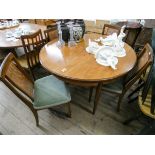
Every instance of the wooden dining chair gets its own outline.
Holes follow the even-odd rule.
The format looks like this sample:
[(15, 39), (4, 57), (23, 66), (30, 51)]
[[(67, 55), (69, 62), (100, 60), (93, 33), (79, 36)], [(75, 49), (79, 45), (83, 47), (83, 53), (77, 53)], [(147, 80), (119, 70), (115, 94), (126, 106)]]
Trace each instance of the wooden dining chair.
[(104, 24), (103, 31), (102, 30), (102, 35), (111, 35), (113, 33), (117, 33), (117, 36), (120, 32), (121, 28), (120, 27), (116, 25)]
[(152, 44), (153, 46), (152, 42), (153, 44), (153, 40), (155, 40), (155, 30), (154, 32), (153, 28), (151, 28), (143, 27), (141, 30), (141, 31), (136, 40), (136, 42), (134, 46), (134, 48), (136, 52), (137, 53), (138, 53), (142, 50), (146, 43)]
[(57, 38), (58, 38), (57, 26), (55, 25), (50, 25), (45, 31), (44, 29), (45, 42), (47, 43)]
[(37, 111), (42, 109), (49, 108), (63, 104), (67, 104), (68, 106), (68, 116), (71, 117), (70, 103), (71, 99), (69, 90), (63, 81), (62, 81), (51, 75), (40, 79), (34, 82), (31, 78), (18, 62), (14, 55), (10, 52), (3, 62), (1, 66), (1, 70), (0, 75), (1, 79), (8, 88), (18, 97), (28, 106), (33, 113), (36, 121), (36, 124), (38, 127), (39, 123), (38, 115)]
[(133, 28), (126, 27), (124, 31), (124, 32), (126, 35), (123, 39), (124, 43), (125, 42), (133, 48), (134, 48), (136, 41), (141, 31), (141, 27)]
[[(134, 95), (136, 94), (144, 87), (143, 93), (142, 97), (143, 95), (143, 101), (145, 97), (146, 98), (147, 93), (149, 88), (150, 87), (153, 74), (154, 70), (154, 55), (153, 57), (153, 61), (149, 68), (145, 71), (147, 72), (144, 72), (143, 77), (142, 75), (138, 83), (138, 86), (136, 87), (135, 88), (128, 96), (129, 100), (130, 98), (129, 103), (130, 103), (136, 100), (137, 100), (137, 96)], [(132, 97), (135, 96), (134, 98)], [(144, 48), (143, 49), (144, 51)]]
[[(138, 56), (137, 63), (133, 69), (124, 77), (112, 83), (108, 84), (104, 84), (102, 88), (102, 90), (110, 93), (113, 93), (119, 96), (119, 99), (117, 105), (117, 111), (121, 110), (120, 109), (120, 105), (123, 98), (125, 94), (131, 87), (134, 84), (138, 81), (141, 80), (144, 75), (144, 74), (149, 67), (153, 62), (153, 51), (150, 45), (148, 44), (146, 44), (144, 48)], [(91, 100), (92, 93), (92, 89), (91, 91), (90, 89), (89, 100)], [(137, 83), (140, 84), (142, 83)]]
[(146, 124), (144, 128), (140, 130), (141, 131), (137, 133), (141, 135), (151, 134), (155, 134), (155, 77), (154, 72), (155, 74), (155, 69), (153, 65), (152, 64), (151, 69), (148, 75), (147, 80), (146, 80), (144, 85), (143, 88), (141, 88), (138, 94), (137, 100), (138, 98), (138, 104), (140, 111), (139, 111), (131, 117), (123, 122), (124, 125), (128, 125), (130, 123), (135, 120), (137, 120), (141, 117), (146, 117), (148, 121), (150, 122)]
[[(27, 68), (25, 69), (29, 69), (30, 73), (35, 81), (36, 78), (37, 80), (37, 77), (35, 75), (35, 69), (39, 67), (41, 71), (40, 75), (41, 74), (50, 75), (42, 68), (41, 67), (39, 59), (39, 53), (41, 49), (45, 44), (45, 42), (42, 35), (41, 29), (39, 29), (39, 30), (32, 34), (27, 35), (23, 35), (21, 36), (22, 44), (24, 49), (25, 55), (22, 56), (18, 58), (18, 60), (22, 67)], [(36, 75), (38, 71), (39, 72), (37, 69), (36, 71)]]
[(123, 98), (125, 94), (131, 87), (134, 84), (141, 79), (144, 75), (144, 74), (148, 68), (153, 62), (153, 51), (150, 45), (148, 44), (146, 44), (143, 51), (139, 54), (136, 66), (129, 72), (125, 78), (126, 79), (121, 80), (121, 82), (119, 81), (111, 84), (103, 85), (103, 89), (102, 90), (107, 92), (114, 93), (119, 95), (119, 98), (117, 106), (117, 111), (121, 110), (120, 109), (120, 105)]

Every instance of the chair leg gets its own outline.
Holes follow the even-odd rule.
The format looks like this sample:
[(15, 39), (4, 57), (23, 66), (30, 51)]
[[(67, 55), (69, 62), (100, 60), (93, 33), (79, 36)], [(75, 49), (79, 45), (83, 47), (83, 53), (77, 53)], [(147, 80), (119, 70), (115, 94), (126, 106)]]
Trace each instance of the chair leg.
[(36, 78), (32, 70), (31, 69), (31, 74), (34, 81), (36, 80)]
[(37, 110), (30, 106), (29, 107), (31, 110), (35, 118), (36, 122), (36, 126), (39, 126), (39, 121), (38, 114)]
[(28, 107), (29, 107), (33, 114), (35, 118), (36, 122), (36, 126), (39, 126), (39, 122), (38, 113), (36, 109), (35, 110), (32, 104), (28, 104), (28, 102), (25, 102)]
[(16, 51), (15, 47), (14, 49), (13, 47), (10, 51), (16, 56), (14, 57), (18, 57)]
[(120, 105), (124, 96), (125, 93), (123, 91), (122, 93), (119, 97), (118, 103), (117, 106), (117, 112), (121, 111), (120, 110)]
[(100, 96), (102, 87), (102, 83), (99, 83), (96, 89), (96, 92), (94, 101), (93, 114), (95, 114), (97, 107)]
[(39, 126), (39, 121), (38, 114), (37, 110), (35, 110), (31, 111), (33, 112), (36, 122), (36, 126)]
[(141, 84), (133, 91), (128, 95), (128, 99), (129, 98), (134, 94), (137, 92), (143, 87), (144, 83)]
[(72, 118), (71, 117), (71, 109), (70, 102), (67, 103), (68, 109), (68, 117)]
[(91, 98), (93, 93), (93, 87), (91, 87), (89, 91), (89, 102), (91, 102)]

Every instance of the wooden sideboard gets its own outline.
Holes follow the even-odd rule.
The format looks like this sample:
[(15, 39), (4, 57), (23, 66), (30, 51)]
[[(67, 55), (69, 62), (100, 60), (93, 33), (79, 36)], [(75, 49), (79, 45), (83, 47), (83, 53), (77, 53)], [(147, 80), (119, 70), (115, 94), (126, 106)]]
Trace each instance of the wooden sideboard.
[(84, 20), (86, 28), (86, 32), (93, 32), (101, 34), (104, 26), (104, 24), (108, 24), (111, 22), (108, 20)]

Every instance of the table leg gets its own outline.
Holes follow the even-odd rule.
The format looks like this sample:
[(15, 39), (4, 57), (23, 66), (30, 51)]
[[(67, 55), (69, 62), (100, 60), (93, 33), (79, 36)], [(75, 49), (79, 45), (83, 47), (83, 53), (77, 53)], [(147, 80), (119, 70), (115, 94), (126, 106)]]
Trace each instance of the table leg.
[(16, 52), (16, 48), (12, 48), (11, 51), (15, 56), (16, 57), (18, 57)]
[(94, 102), (93, 114), (95, 114), (97, 107), (99, 99), (101, 93), (102, 83), (98, 83), (96, 90), (96, 92)]
[(90, 103), (91, 99), (93, 92), (94, 87), (91, 87), (89, 91), (89, 100), (88, 100)]
[(16, 57), (17, 57), (16, 48), (7, 48), (9, 49), (4, 49), (5, 51), (9, 53), (10, 52), (12, 52), (15, 56)]

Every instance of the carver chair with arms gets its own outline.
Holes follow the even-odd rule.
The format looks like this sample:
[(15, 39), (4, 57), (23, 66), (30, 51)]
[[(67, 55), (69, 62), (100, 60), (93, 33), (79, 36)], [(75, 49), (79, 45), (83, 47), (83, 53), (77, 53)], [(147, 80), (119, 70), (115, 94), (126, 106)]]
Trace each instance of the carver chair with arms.
[(70, 103), (71, 99), (69, 90), (65, 84), (65, 83), (55, 77), (51, 75), (40, 79), (34, 82), (31, 78), (18, 62), (14, 55), (10, 52), (3, 62), (1, 66), (1, 70), (0, 75), (1, 79), (8, 88), (18, 97), (28, 106), (33, 113), (35, 117), (37, 127), (39, 124), (39, 122), (37, 110), (45, 109), (46, 108), (50, 108), (54, 106), (62, 105), (63, 104), (67, 104), (68, 106), (68, 116), (71, 117)]

